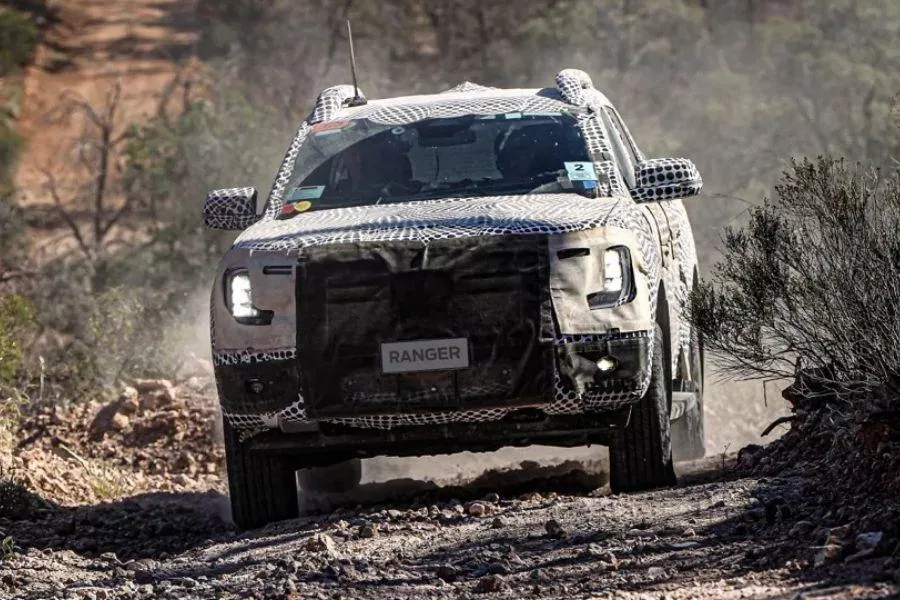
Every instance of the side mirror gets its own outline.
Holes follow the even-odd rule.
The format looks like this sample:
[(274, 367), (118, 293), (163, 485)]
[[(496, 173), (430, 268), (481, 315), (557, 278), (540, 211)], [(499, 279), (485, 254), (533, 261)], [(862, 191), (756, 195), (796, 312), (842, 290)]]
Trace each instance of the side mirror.
[(257, 192), (255, 188), (249, 187), (247, 188), (234, 188), (214, 190), (208, 193), (203, 208), (204, 221), (207, 227), (214, 229), (237, 231), (245, 229), (259, 220), (260, 216), (256, 214)]
[(661, 158), (647, 160), (638, 164), (635, 169), (635, 176), (636, 186), (632, 193), (633, 198), (637, 201), (646, 201), (687, 198), (698, 194), (703, 184), (699, 171), (691, 160), (684, 158)]

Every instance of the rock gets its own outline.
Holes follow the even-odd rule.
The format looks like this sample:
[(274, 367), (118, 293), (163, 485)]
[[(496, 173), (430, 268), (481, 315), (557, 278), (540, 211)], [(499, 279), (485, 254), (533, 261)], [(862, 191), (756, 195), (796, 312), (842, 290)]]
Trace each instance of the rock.
[(492, 522), (491, 524), (491, 528), (495, 529), (499, 529), (504, 527), (505, 525), (503, 521), (500, 517), (495, 517)]
[(174, 388), (158, 390), (142, 394), (140, 398), (140, 407), (144, 410), (159, 410), (174, 405), (176, 401), (176, 396)]
[(369, 539), (377, 537), (379, 532), (377, 525), (371, 522), (367, 522), (359, 526), (358, 531), (358, 536), (363, 539)]
[(501, 576), (493, 574), (495, 575), (487, 575), (479, 579), (474, 591), (477, 593), (495, 593), (503, 590), (505, 586), (505, 582)]
[(848, 524), (831, 528), (826, 533), (825, 545), (841, 545), (845, 543), (851, 534), (851, 526)]
[(175, 465), (178, 469), (192, 473), (197, 471), (197, 462), (192, 453), (183, 450), (178, 456), (175, 462)]
[(545, 530), (548, 536), (557, 539), (563, 539), (567, 537), (568, 533), (557, 520), (551, 519), (545, 523)]
[(806, 538), (812, 533), (816, 526), (811, 522), (806, 520), (802, 520), (795, 523), (789, 532), (789, 536), (793, 538)]
[(814, 549), (816, 550), (813, 561), (815, 567), (820, 567), (828, 564), (832, 564), (839, 561), (843, 552), (843, 546), (836, 544), (828, 544)]
[(495, 504), (499, 502), (500, 500), (500, 496), (496, 493), (491, 493), (486, 495), (483, 499), (486, 503), (487, 502)]
[(189, 577), (181, 579), (181, 585), (186, 589), (195, 589), (198, 585), (198, 581)]
[(764, 448), (760, 445), (756, 444), (750, 444), (738, 450), (737, 464), (741, 467), (753, 467), (758, 462), (762, 455), (761, 452)]
[(120, 399), (118, 403), (118, 412), (124, 415), (131, 416), (135, 415), (140, 409), (140, 404), (138, 398), (134, 397), (135, 398)]
[(659, 579), (666, 577), (666, 572), (664, 568), (658, 566), (654, 566), (649, 568), (647, 573), (650, 578), (654, 580)]
[(120, 402), (125, 400), (132, 399), (137, 399), (139, 395), (138, 390), (132, 386), (125, 385), (119, 393), (118, 399)]
[(700, 546), (699, 542), (691, 540), (685, 540), (683, 541), (679, 541), (673, 542), (669, 544), (670, 547), (676, 549), (686, 549), (695, 548)]
[(107, 590), (103, 589), (97, 589), (94, 593), (94, 597), (98, 600), (107, 600), (108, 598), (108, 594)]
[(857, 551), (876, 551), (881, 544), (884, 538), (884, 533), (881, 531), (872, 531), (858, 534), (855, 539), (855, 547)]
[(319, 533), (308, 539), (306, 543), (306, 550), (313, 552), (322, 552), (331, 555), (338, 555), (337, 543), (328, 535), (323, 533)]
[(791, 517), (792, 511), (790, 505), (781, 497), (776, 497), (766, 502), (765, 507), (765, 517), (768, 525), (773, 525), (777, 522), (786, 520)]
[(655, 533), (651, 531), (637, 528), (633, 528), (627, 531), (627, 535), (630, 537), (645, 538), (652, 538), (656, 537)]
[(845, 563), (850, 563), (865, 559), (873, 556), (885, 549), (881, 546), (885, 535), (881, 531), (863, 532), (856, 536), (854, 544), (856, 552), (848, 556), (844, 560)]
[(458, 576), (458, 571), (453, 567), (449, 565), (443, 565), (438, 568), (436, 572), (436, 576), (442, 580), (447, 582), (451, 582), (455, 581)]
[(129, 428), (130, 424), (130, 419), (126, 415), (119, 412), (117, 412), (110, 418), (110, 426), (112, 430), (119, 431), (123, 431)]
[(468, 514), (475, 517), (479, 517), (484, 516), (487, 512), (487, 507), (484, 503), (475, 501), (469, 504), (467, 510)]
[(133, 386), (136, 391), (141, 394), (165, 390), (172, 390), (174, 387), (171, 381), (163, 379), (135, 379), (133, 382)]
[(603, 551), (599, 553), (599, 558), (601, 562), (605, 563), (610, 565), (614, 570), (618, 568), (619, 561), (613, 552), (609, 551)]

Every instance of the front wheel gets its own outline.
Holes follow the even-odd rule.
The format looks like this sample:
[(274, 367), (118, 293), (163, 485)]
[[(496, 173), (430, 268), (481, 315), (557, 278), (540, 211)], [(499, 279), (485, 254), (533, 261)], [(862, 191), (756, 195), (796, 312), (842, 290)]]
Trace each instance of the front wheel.
[(223, 418), (226, 459), (233, 521), (238, 528), (245, 529), (261, 526), (271, 522), (298, 517), (299, 511), (295, 472), (290, 461), (285, 457), (278, 454), (251, 451), (246, 443), (241, 441), (238, 432), (231, 427), (227, 420)]
[(650, 386), (642, 399), (633, 406), (627, 426), (616, 433), (610, 447), (610, 485), (613, 493), (637, 491), (673, 485), (676, 481), (673, 464), (670, 425), (670, 407), (668, 387), (665, 373), (662, 328), (657, 324), (654, 331)]

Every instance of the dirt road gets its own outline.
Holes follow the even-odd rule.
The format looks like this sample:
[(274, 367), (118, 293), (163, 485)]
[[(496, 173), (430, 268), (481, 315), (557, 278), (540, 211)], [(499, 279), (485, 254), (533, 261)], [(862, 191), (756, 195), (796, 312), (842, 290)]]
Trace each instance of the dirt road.
[(801, 474), (768, 480), (729, 478), (719, 458), (692, 465), (679, 488), (613, 497), (603, 490), (587, 491), (599, 477), (561, 467), (553, 471), (528, 465), (500, 474), (486, 474), (461, 486), (440, 488), (421, 481), (403, 480), (367, 485), (352, 499), (305, 499), (313, 514), (250, 532), (238, 533), (221, 518), (227, 513), (227, 499), (217, 492), (143, 495), (112, 503), (52, 510), (34, 521), (0, 522), (0, 527), (21, 546), (0, 564), (0, 598), (400, 598), (500, 597), (505, 598), (867, 598), (900, 595), (900, 562), (885, 555), (843, 561), (855, 549), (848, 547), (814, 567), (817, 550), (828, 533), (829, 515), (820, 515), (806, 501), (813, 490)]

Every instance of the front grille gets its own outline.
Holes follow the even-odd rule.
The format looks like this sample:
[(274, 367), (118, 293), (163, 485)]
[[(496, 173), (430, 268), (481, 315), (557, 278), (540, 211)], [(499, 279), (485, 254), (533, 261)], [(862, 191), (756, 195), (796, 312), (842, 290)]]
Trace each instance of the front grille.
[[(551, 353), (541, 342), (542, 311), (549, 310), (546, 237), (539, 234), (438, 240), (425, 244), (413, 241), (339, 244), (310, 248), (301, 259), (298, 271), (298, 357), (308, 414), (314, 418), (529, 405), (549, 398)], [(467, 369), (399, 374), (381, 374), (381, 343), (443, 338), (468, 338), (470, 365)]]

